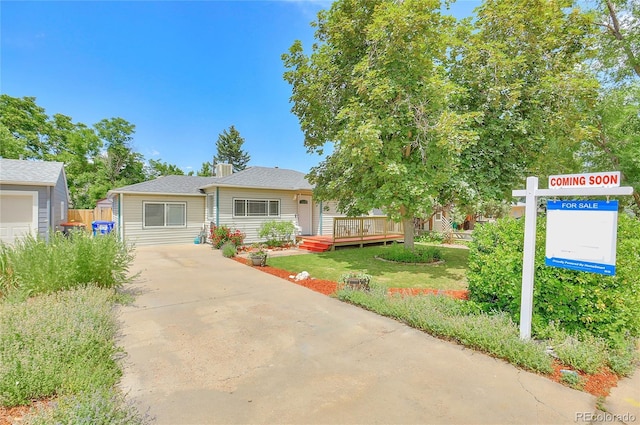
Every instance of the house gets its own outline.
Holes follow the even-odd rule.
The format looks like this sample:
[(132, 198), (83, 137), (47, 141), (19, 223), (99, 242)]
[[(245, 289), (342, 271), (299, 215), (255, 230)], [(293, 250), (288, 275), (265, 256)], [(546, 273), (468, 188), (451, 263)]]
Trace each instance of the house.
[(17, 238), (28, 233), (48, 240), (51, 231), (62, 230), (60, 224), (66, 222), (69, 203), (69, 195), (63, 163), (7, 159), (0, 159), (0, 240), (5, 243), (11, 243)]
[(230, 164), (218, 164), (215, 177), (181, 176), (171, 175), (109, 191), (108, 198), (113, 199), (113, 218), (116, 230), (122, 238), (137, 245), (192, 243), (203, 229), (208, 229), (211, 224), (222, 225), (242, 231), (246, 236), (245, 243), (251, 243), (261, 240), (257, 234), (263, 222), (272, 220), (293, 221), (300, 229), (302, 235), (315, 235), (332, 234), (334, 216), (339, 216), (333, 203), (314, 203), (312, 196), (312, 186), (306, 179), (304, 173), (280, 168), (252, 167), (233, 174)]

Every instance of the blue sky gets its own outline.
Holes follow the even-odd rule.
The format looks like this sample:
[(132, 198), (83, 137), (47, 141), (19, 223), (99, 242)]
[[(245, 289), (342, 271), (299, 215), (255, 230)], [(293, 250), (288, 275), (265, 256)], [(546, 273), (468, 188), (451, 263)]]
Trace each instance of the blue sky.
[[(66, 1), (4, 1), (0, 2), (0, 92), (14, 97), (33, 96), (49, 115), (60, 113), (73, 117), (73, 121), (92, 125), (104, 118), (120, 117), (137, 126), (132, 147), (145, 157), (175, 164), (185, 171), (197, 170), (215, 154), (215, 142), (222, 131), (234, 125), (245, 139), (244, 149), (252, 156), (249, 165), (287, 168), (307, 172), (323, 158), (306, 153), (297, 117), (290, 112), (291, 87), (281, 78), (284, 70), (280, 56), (299, 38), (307, 49), (314, 42), (311, 24), (319, 10), (330, 6), (330, 1), (301, 0), (275, 1)], [(463, 0), (454, 5), (451, 11), (457, 16), (468, 16), (480, 4), (480, 0)]]

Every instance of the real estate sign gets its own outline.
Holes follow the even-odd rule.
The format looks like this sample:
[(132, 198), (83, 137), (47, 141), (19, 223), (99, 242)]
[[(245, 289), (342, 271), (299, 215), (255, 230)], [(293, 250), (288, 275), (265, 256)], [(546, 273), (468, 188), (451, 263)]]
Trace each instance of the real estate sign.
[[(552, 239), (551, 243), (547, 243), (547, 257), (557, 263), (553, 266), (581, 267), (579, 270), (608, 274), (615, 274), (615, 244), (617, 233), (617, 201), (560, 201), (559, 207), (552, 203), (550, 210), (548, 204), (547, 240)], [(525, 197), (525, 222), (520, 322), (520, 338), (524, 340), (531, 339), (536, 242), (537, 201), (539, 197), (604, 196), (629, 195), (633, 193), (633, 187), (620, 187), (621, 175), (618, 171), (607, 172), (549, 176), (549, 189), (538, 189), (539, 180), (536, 176), (527, 177), (525, 190), (512, 190), (513, 197)], [(563, 208), (562, 202), (567, 203)]]
[(550, 266), (608, 275), (615, 275), (618, 207), (618, 201), (572, 200), (547, 201), (547, 226), (545, 264)]

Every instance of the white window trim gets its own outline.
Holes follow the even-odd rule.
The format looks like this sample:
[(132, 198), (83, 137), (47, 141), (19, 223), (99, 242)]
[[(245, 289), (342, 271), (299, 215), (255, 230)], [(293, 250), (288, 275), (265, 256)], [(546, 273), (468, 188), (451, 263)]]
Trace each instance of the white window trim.
[[(281, 212), (282, 204), (281, 199), (271, 198), (233, 198), (232, 200), (233, 218), (245, 218), (249, 219), (256, 218), (276, 218), (281, 216)], [(248, 215), (248, 201), (254, 201), (267, 202), (267, 215)], [(244, 201), (245, 205), (245, 215), (236, 215), (236, 201)], [(270, 215), (270, 207), (269, 203), (274, 201), (278, 203), (278, 211), (277, 215)]]
[[(143, 201), (142, 212), (143, 225), (143, 229), (152, 229), (175, 228), (187, 228), (187, 202), (171, 202), (149, 201)], [(147, 204), (153, 204), (158, 205), (160, 204), (164, 206), (164, 226), (146, 226), (146, 218), (145, 209)], [(184, 225), (166, 225), (167, 219), (167, 205), (184, 205)]]

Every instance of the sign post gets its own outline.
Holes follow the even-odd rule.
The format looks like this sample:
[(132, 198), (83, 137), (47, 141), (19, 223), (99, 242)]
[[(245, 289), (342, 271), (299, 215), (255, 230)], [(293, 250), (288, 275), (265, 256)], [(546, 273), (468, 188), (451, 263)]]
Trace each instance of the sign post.
[(512, 190), (512, 197), (526, 197), (523, 265), (520, 322), (520, 339), (527, 340), (531, 338), (531, 328), (533, 305), (533, 297), (535, 262), (536, 225), (537, 219), (537, 197), (600, 196), (630, 195), (634, 192), (632, 187), (618, 187), (620, 183), (620, 172), (607, 172), (603, 173), (593, 173), (551, 176), (549, 178), (549, 189), (538, 189), (538, 177), (527, 177), (526, 190)]

